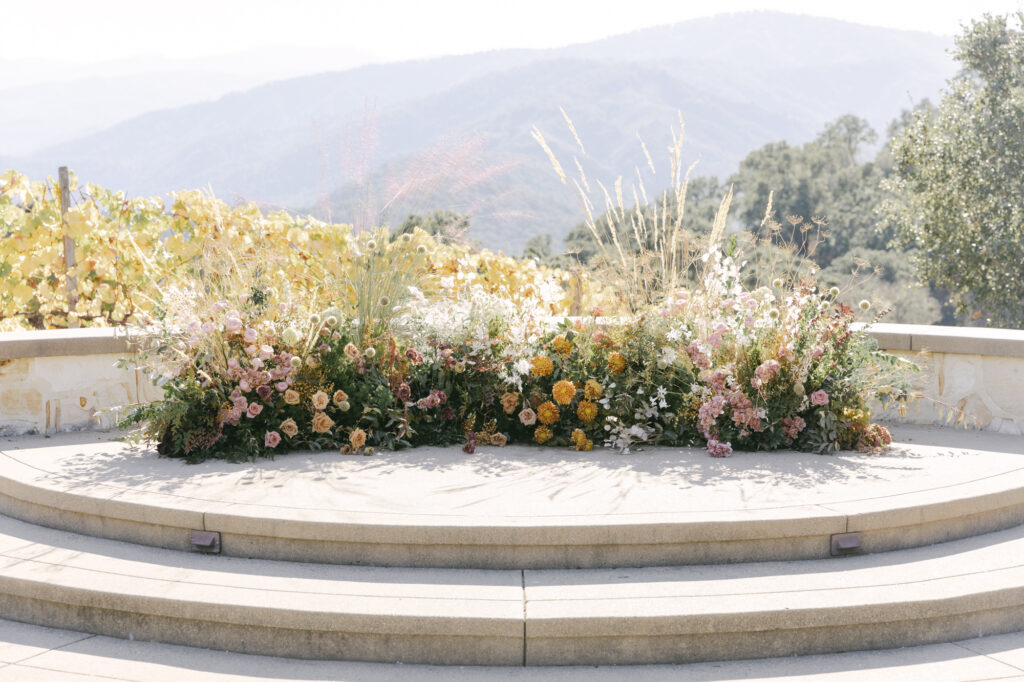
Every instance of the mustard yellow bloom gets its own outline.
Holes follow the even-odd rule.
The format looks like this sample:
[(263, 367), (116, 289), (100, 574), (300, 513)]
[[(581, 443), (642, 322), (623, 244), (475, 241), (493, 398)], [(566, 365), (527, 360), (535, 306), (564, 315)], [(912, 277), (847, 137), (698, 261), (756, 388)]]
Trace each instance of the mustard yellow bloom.
[(598, 416), (598, 408), (596, 404), (588, 400), (583, 400), (578, 405), (576, 413), (578, 418), (585, 424), (591, 423)]
[(542, 355), (538, 355), (531, 360), (531, 373), (537, 376), (546, 376), (552, 373), (554, 368), (553, 363), (549, 357)]
[(552, 395), (559, 404), (566, 405), (570, 403), (575, 395), (576, 391), (576, 387), (571, 381), (565, 380), (561, 380), (555, 384), (552, 391)]
[(556, 336), (551, 343), (556, 352), (563, 356), (569, 355), (573, 349), (573, 344), (563, 335)]
[(555, 404), (550, 401), (546, 401), (537, 408), (537, 415), (540, 422), (545, 425), (549, 425), (552, 424), (558, 420), (560, 415), (558, 408)]
[(587, 400), (594, 400), (601, 397), (603, 394), (603, 386), (597, 381), (592, 379), (588, 379), (585, 384), (584, 389), (584, 395)]
[(506, 392), (501, 396), (500, 401), (504, 411), (507, 414), (512, 414), (518, 405), (519, 401), (519, 395), (516, 393)]
[(553, 437), (553, 432), (545, 426), (541, 425), (535, 430), (534, 439), (538, 444), (543, 444)]
[(626, 360), (624, 356), (616, 351), (611, 352), (609, 355), (607, 368), (614, 374), (620, 374), (626, 369)]

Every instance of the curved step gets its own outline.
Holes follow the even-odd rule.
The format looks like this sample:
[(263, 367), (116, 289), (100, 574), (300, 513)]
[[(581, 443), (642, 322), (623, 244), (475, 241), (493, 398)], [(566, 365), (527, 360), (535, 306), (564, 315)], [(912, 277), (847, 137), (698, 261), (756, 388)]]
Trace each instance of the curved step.
[(1024, 528), (891, 553), (814, 561), (614, 570), (512, 571), (352, 567), (201, 556), (71, 534), (0, 517), (0, 613), (15, 620), (108, 635), (252, 653), (310, 658), (474, 665), (578, 665), (685, 662), (818, 653), (915, 645), (1018, 630), (1024, 625)]
[(363, 457), (345, 457), (335, 453), (297, 453), (249, 464), (210, 462), (191, 466), (113, 441), (111, 435), (95, 433), (9, 439), (0, 445), (0, 512), (51, 527), (168, 548), (189, 549), (191, 529), (220, 532), (225, 555), (329, 563), (424, 567), (547, 568), (650, 566), (818, 558), (830, 556), (832, 534), (858, 532), (862, 551), (879, 552), (928, 544), (1009, 527), (1024, 521), (1024, 443), (1014, 436), (900, 426), (900, 443), (884, 456), (847, 453), (825, 457), (796, 452), (740, 453), (727, 460), (711, 459), (699, 450), (657, 448), (627, 456), (522, 447), (482, 448), (470, 457), (455, 448), (428, 448)]
[(958, 642), (894, 649), (812, 656), (653, 666), (569, 666), (520, 668), (496, 667), (443, 667), (419, 665), (331, 661), (301, 661), (147, 642), (123, 640), (0, 620), (0, 678), (13, 682), (24, 680), (94, 680), (98, 677), (136, 682), (222, 682), (241, 679), (276, 680), (402, 680), (408, 682), (451, 682), (499, 680), (598, 682), (606, 680), (641, 679), (647, 682), (732, 682), (740, 680), (794, 678), (848, 682), (883, 680), (950, 682), (1024, 679), (1024, 634), (1016, 633), (984, 637)]

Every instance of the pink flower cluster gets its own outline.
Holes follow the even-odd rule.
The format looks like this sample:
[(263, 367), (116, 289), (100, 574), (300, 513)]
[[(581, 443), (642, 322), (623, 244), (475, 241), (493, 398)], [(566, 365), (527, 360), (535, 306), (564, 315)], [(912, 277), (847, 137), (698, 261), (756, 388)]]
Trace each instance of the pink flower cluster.
[(799, 434), (806, 426), (806, 422), (799, 416), (793, 417), (786, 417), (782, 419), (783, 430), (787, 437), (786, 444), (789, 445), (795, 441)]
[(698, 411), (698, 423), (705, 438), (710, 440), (713, 436), (712, 429), (718, 416), (722, 414), (727, 404), (727, 399), (721, 395), (715, 395), (709, 400), (701, 405)]
[(760, 390), (779, 374), (781, 370), (781, 365), (777, 359), (769, 359), (758, 366), (755, 370), (755, 377), (750, 381), (753, 387)]
[(762, 415), (761, 411), (753, 407), (752, 403), (747, 395), (741, 391), (735, 391), (729, 394), (730, 416), (733, 422), (744, 430), (759, 432), (763, 430)]
[(694, 341), (687, 345), (685, 349), (694, 365), (700, 369), (708, 369), (712, 366), (712, 362), (710, 356), (701, 346), (698, 342)]
[(445, 404), (447, 401), (447, 396), (445, 392), (438, 389), (432, 389), (429, 395), (419, 399), (416, 405), (421, 410), (425, 410), (432, 409)]
[(721, 442), (716, 439), (712, 438), (708, 440), (707, 447), (708, 454), (713, 457), (728, 457), (733, 451), (730, 443), (726, 442)]

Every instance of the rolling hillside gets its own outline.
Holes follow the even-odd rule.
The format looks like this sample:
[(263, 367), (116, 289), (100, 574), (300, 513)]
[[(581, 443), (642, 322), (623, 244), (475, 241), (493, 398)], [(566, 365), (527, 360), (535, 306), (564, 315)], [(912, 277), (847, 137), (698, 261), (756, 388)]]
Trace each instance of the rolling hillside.
[(23, 158), (0, 159), (0, 164), (38, 175), (68, 164), (84, 178), (133, 193), (158, 194), (183, 188), (210, 187), (221, 197), (247, 199), (359, 224), (401, 221), (407, 213), (443, 207), (473, 214), (471, 236), (490, 247), (518, 253), (531, 235), (549, 231), (560, 239), (579, 218), (573, 200), (528, 132), (536, 124), (559, 152), (573, 151), (558, 107), (570, 113), (587, 148), (590, 172), (608, 182), (645, 164), (634, 133), (643, 135), (663, 177), (668, 130), (680, 111), (686, 123), (685, 159), (700, 160), (697, 173), (727, 175), (751, 149), (780, 138), (796, 144), (812, 138), (829, 121), (847, 112), (863, 116), (880, 131), (903, 109), (923, 97), (934, 97), (955, 68), (945, 52), (951, 41), (937, 36), (861, 26), (838, 21), (772, 13), (748, 13), (697, 20), (627, 34), (592, 43), (547, 51), (504, 51), (368, 67), (276, 82), (210, 102), (154, 112)]

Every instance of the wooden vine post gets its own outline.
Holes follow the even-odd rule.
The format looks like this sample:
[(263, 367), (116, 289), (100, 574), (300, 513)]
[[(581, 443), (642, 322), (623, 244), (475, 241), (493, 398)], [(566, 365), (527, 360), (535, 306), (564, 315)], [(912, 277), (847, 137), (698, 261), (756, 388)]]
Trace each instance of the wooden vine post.
[(66, 215), (70, 207), (70, 188), (68, 168), (62, 165), (58, 170), (59, 182), (60, 205), (62, 224), (66, 290), (68, 313), (67, 324), (68, 328), (79, 328), (78, 318), (74, 314), (77, 302), (77, 279), (73, 274), (76, 263), (74, 241), (67, 233)]

